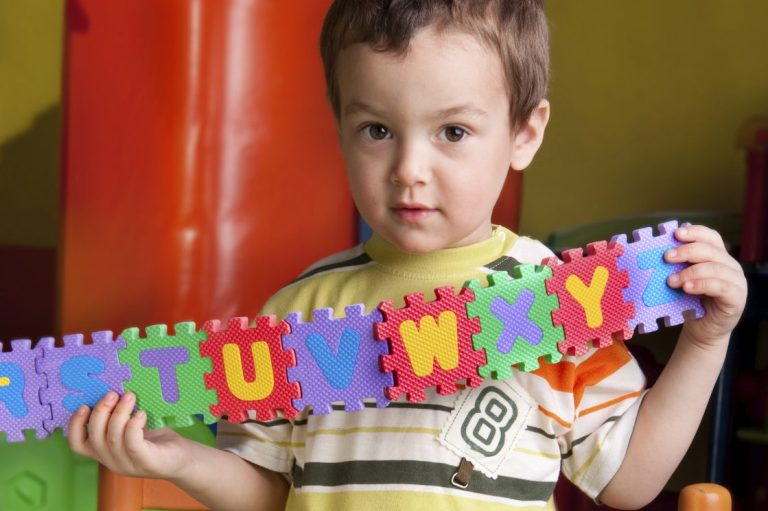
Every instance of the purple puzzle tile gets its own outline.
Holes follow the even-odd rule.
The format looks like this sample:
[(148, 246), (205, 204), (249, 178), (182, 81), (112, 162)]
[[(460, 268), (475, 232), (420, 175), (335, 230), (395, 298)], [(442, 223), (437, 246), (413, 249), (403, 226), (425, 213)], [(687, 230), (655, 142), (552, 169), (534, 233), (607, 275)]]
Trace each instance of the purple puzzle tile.
[(663, 318), (665, 326), (681, 324), (684, 320), (683, 312), (692, 311), (696, 318), (704, 315), (704, 310), (699, 296), (689, 295), (678, 289), (673, 289), (667, 285), (667, 278), (672, 274), (683, 270), (688, 264), (671, 264), (666, 262), (662, 256), (669, 249), (683, 244), (675, 238), (674, 233), (678, 226), (677, 221), (669, 221), (658, 225), (660, 235), (654, 236), (651, 228), (647, 227), (633, 231), (633, 242), (628, 244), (626, 235), (617, 235), (611, 240), (625, 246), (624, 254), (618, 258), (618, 268), (629, 273), (630, 286), (624, 289), (624, 301), (635, 303), (635, 317), (629, 320), (629, 327), (633, 329), (637, 326), (641, 334), (657, 330), (657, 319)]
[(301, 322), (301, 313), (292, 313), (285, 319), (291, 326), (291, 333), (283, 336), (284, 349), (294, 349), (297, 362), (295, 367), (288, 368), (288, 381), (299, 381), (302, 391), (302, 397), (294, 400), (294, 407), (299, 410), (311, 405), (313, 414), (326, 414), (332, 412), (331, 403), (343, 401), (346, 411), (357, 411), (363, 408), (363, 399), (375, 397), (378, 407), (384, 407), (390, 402), (385, 395), (385, 389), (394, 385), (392, 374), (380, 371), (380, 356), (388, 353), (387, 343), (381, 343), (373, 336), (373, 325), (383, 319), (376, 308), (367, 316), (363, 305), (358, 304), (345, 307), (346, 318), (334, 319), (332, 308), (314, 310), (312, 322)]
[[(40, 391), (46, 387), (45, 376), (36, 372), (35, 361), (40, 352), (38, 348), (31, 350), (31, 341), (26, 339), (11, 341), (12, 351), (8, 352), (0, 352), (0, 432), (5, 432), (7, 442), (19, 442), (24, 440), (24, 430), (35, 429), (38, 440), (49, 436), (44, 427), (44, 421), (51, 419), (51, 408), (40, 401)], [(51, 338), (45, 338), (40, 341), (46, 341)]]
[(119, 394), (123, 393), (123, 382), (130, 380), (131, 376), (130, 367), (118, 364), (118, 349), (125, 348), (125, 341), (121, 338), (114, 342), (112, 331), (99, 331), (91, 334), (93, 344), (84, 344), (83, 334), (68, 335), (63, 337), (64, 347), (54, 347), (52, 338), (41, 341), (42, 355), (37, 362), (37, 372), (47, 375), (48, 387), (41, 392), (41, 402), (51, 405), (52, 419), (45, 422), (46, 431), (52, 432), (60, 426), (66, 436), (68, 432), (68, 424), (72, 414), (83, 404), (93, 407), (108, 391), (113, 390)]

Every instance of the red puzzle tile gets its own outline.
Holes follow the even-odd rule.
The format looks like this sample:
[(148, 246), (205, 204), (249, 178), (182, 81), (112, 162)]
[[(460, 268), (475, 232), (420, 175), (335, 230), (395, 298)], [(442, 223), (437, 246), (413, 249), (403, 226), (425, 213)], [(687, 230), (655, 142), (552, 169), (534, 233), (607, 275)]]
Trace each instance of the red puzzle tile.
[(474, 293), (465, 287), (457, 296), (451, 286), (435, 289), (437, 300), (425, 304), (422, 293), (416, 293), (405, 296), (406, 307), (395, 310), (391, 301), (383, 302), (378, 306), (385, 319), (374, 327), (377, 338), (389, 340), (390, 354), (381, 357), (383, 370), (394, 373), (395, 386), (386, 389), (389, 399), (396, 399), (402, 394), (406, 394), (408, 400), (413, 402), (422, 401), (426, 398), (424, 390), (435, 385), (439, 394), (450, 394), (457, 390), (456, 383), (464, 378), (470, 386), (478, 386), (482, 381), (477, 372), (477, 368), (486, 364), (485, 352), (473, 348), (471, 335), (479, 333), (480, 326), (477, 318), (468, 319), (466, 311), (466, 303), (474, 299)]
[(203, 326), (208, 335), (208, 340), (201, 343), (201, 354), (212, 358), (213, 372), (205, 375), (206, 387), (214, 389), (218, 392), (218, 404), (211, 406), (211, 412), (218, 417), (226, 416), (230, 422), (243, 422), (248, 418), (247, 411), (254, 410), (258, 420), (263, 421), (274, 419), (279, 409), (287, 419), (298, 414), (291, 401), (301, 396), (299, 383), (289, 383), (286, 368), (295, 366), (296, 362), (293, 350), (283, 350), (281, 335), (289, 333), (290, 327), (285, 321), (277, 322), (275, 316), (258, 316), (254, 327), (249, 327), (248, 318), (240, 317), (230, 319), (226, 329), (221, 329), (219, 321), (208, 321)]
[(546, 282), (547, 292), (558, 296), (560, 308), (552, 312), (553, 324), (563, 326), (565, 339), (557, 346), (563, 354), (581, 355), (588, 351), (590, 340), (595, 347), (607, 347), (615, 340), (625, 340), (632, 336), (632, 332), (628, 325), (628, 320), (634, 316), (634, 304), (624, 302), (622, 290), (630, 284), (627, 272), (618, 270), (617, 261), (623, 252), (623, 247), (618, 244), (601, 241), (587, 245), (588, 255), (584, 256), (582, 249), (574, 249), (563, 252), (564, 264), (559, 264), (556, 258), (547, 259), (545, 263), (552, 268), (553, 277)]

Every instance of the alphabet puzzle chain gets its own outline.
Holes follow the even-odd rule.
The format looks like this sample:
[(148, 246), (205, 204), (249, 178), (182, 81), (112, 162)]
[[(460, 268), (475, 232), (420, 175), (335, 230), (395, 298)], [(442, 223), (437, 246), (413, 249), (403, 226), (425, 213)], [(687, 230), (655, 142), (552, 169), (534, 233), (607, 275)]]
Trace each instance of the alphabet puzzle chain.
[(61, 348), (50, 338), (41, 339), (33, 350), (31, 340), (11, 340), (11, 351), (0, 352), (0, 432), (9, 442), (23, 441), (25, 430), (34, 430), (37, 438), (44, 438), (60, 427), (65, 433), (70, 416), (83, 404), (92, 406), (109, 391), (136, 393), (138, 406), (148, 414), (148, 427), (189, 424), (192, 416), (201, 416), (206, 424), (221, 418), (240, 423), (251, 417), (265, 422), (279, 415), (290, 419), (306, 408), (315, 414), (329, 414), (334, 403), (343, 403), (345, 411), (359, 411), (367, 399), (382, 407), (404, 395), (409, 401), (424, 401), (426, 388), (435, 387), (440, 394), (455, 393), (459, 382), (478, 387), (484, 378), (507, 379), (516, 370), (528, 372), (560, 361), (563, 355), (579, 355), (630, 338), (635, 330), (643, 334), (657, 329), (660, 320), (668, 327), (705, 314), (699, 298), (666, 286), (667, 277), (686, 265), (665, 263), (663, 252), (681, 244), (674, 237), (677, 221), (662, 223), (656, 236), (650, 227), (634, 231), (632, 243), (623, 235), (564, 253), (562, 262), (552, 257), (540, 265), (522, 264), (511, 271), (488, 274), (488, 285), (473, 280), (457, 293), (452, 287), (437, 288), (432, 302), (419, 293), (405, 295), (405, 307), (397, 309), (387, 300), (368, 314), (361, 304), (348, 305), (339, 319), (330, 308), (314, 310), (311, 320), (303, 320), (300, 313), (291, 313), (281, 321), (273, 316), (229, 319), (225, 327), (217, 320), (206, 321), (199, 330), (194, 323), (177, 323), (171, 335), (165, 325), (147, 326), (142, 337), (138, 328), (128, 328), (116, 339), (107, 331), (93, 333), (89, 344), (81, 334), (65, 336)]

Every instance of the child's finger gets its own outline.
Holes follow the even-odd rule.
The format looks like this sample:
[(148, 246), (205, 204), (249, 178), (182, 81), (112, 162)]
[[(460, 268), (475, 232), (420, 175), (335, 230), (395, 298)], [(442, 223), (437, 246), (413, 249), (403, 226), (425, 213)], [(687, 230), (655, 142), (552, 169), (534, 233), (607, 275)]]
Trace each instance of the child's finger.
[(86, 425), (90, 415), (90, 410), (86, 405), (82, 405), (71, 417), (68, 428), (68, 441), (70, 449), (77, 454), (93, 458), (95, 455), (88, 442), (88, 435)]
[(737, 309), (742, 305), (732, 298), (739, 296), (737, 290), (738, 285), (731, 281), (719, 278), (687, 280), (681, 288), (687, 293), (693, 295), (702, 295), (714, 298), (718, 300), (724, 310)]
[(151, 456), (145, 440), (144, 429), (146, 425), (147, 417), (145, 411), (139, 410), (128, 422), (125, 429), (125, 446), (126, 452), (131, 460), (140, 465)]
[(119, 462), (126, 459), (124, 433), (125, 435), (125, 427), (131, 416), (135, 403), (135, 395), (129, 392), (125, 394), (120, 398), (111, 415), (107, 428), (107, 446), (110, 451), (112, 458)]
[(116, 392), (110, 391), (97, 403), (91, 412), (87, 425), (88, 436), (89, 442), (94, 452), (102, 463), (108, 466), (114, 466), (112, 457), (106, 442), (107, 427), (118, 398)]
[(729, 265), (718, 262), (705, 262), (691, 265), (679, 272), (671, 275), (668, 279), (668, 283), (670, 287), (677, 288), (683, 287), (688, 282), (713, 278), (723, 279), (732, 282), (737, 282), (741, 283), (744, 280), (741, 271), (735, 269)]
[(743, 275), (726, 266), (722, 266), (716, 263), (703, 263), (688, 268), (679, 274), (670, 276), (669, 283), (671, 287), (680, 288), (686, 293), (694, 295), (705, 295), (716, 299), (723, 311), (734, 311), (743, 309), (746, 292), (746, 284)]
[(675, 232), (675, 236), (679, 241), (686, 242), (690, 242), (699, 241), (712, 244), (725, 250), (725, 245), (721, 236), (717, 231), (702, 225), (687, 225), (678, 228)]
[(738, 262), (726, 252), (723, 248), (711, 243), (701, 242), (692, 242), (667, 250), (665, 254), (665, 260), (669, 263), (685, 263), (694, 264), (708, 262), (717, 262), (740, 272), (741, 268)]

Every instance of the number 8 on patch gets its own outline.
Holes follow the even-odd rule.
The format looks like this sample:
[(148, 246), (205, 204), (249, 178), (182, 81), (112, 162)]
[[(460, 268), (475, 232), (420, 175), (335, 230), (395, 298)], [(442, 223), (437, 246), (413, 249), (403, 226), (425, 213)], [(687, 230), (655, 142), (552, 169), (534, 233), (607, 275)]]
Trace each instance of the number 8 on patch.
[(472, 409), (462, 424), (461, 429), (461, 435), (465, 442), (475, 450), (489, 457), (494, 456), (500, 452), (505, 443), (505, 436), (517, 418), (518, 412), (516, 404), (500, 390), (494, 387), (487, 387), (481, 391)]

